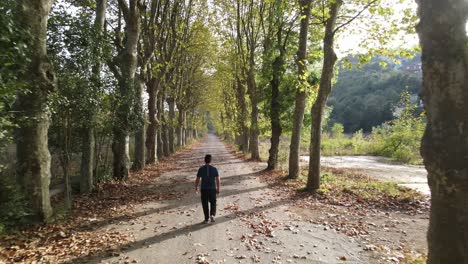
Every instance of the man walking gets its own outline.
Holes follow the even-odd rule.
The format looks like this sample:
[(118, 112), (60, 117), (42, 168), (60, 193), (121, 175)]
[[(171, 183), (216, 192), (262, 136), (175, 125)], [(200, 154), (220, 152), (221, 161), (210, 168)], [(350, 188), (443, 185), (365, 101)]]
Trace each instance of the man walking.
[[(201, 200), (204, 214), (205, 218), (204, 223), (208, 223), (211, 218), (211, 222), (215, 222), (214, 218), (216, 214), (216, 195), (219, 194), (220, 188), (220, 181), (218, 171), (216, 168), (210, 165), (212, 157), (211, 155), (205, 155), (205, 165), (199, 168), (196, 179), (195, 184), (195, 190), (198, 194), (198, 189), (201, 177), (201, 185), (200, 189), (201, 193)], [(210, 203), (210, 207), (209, 209), (208, 203)]]

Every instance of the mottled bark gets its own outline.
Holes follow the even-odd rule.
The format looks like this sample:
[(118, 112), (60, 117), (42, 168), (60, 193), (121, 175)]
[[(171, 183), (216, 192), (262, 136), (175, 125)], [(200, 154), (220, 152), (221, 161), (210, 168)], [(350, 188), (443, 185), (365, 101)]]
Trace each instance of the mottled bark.
[(88, 126), (83, 129), (82, 142), (82, 152), (80, 170), (80, 193), (88, 193), (92, 191), (94, 184), (94, 171), (95, 149), (95, 132), (93, 126)]
[(19, 126), (15, 134), (17, 159), (16, 168), (18, 181), (28, 200), (28, 205), (31, 210), (33, 217), (43, 221), (48, 221), (52, 214), (49, 195), (50, 173), (50, 153), (48, 149), (48, 131), (50, 123), (50, 113), (48, 105), (49, 93), (56, 88), (56, 78), (53, 68), (48, 59), (46, 50), (47, 22), (53, 0), (20, 0), (18, 4), (17, 22), (21, 27), (29, 32), (28, 47), (29, 57), (25, 73), (21, 77), (27, 86), (28, 92), (18, 93), (15, 104)]
[(326, 102), (331, 91), (332, 86), (333, 72), (337, 57), (334, 50), (334, 39), (336, 22), (339, 11), (342, 4), (342, 0), (337, 0), (330, 5), (329, 17), (326, 23), (325, 33), (323, 41), (323, 46), (324, 58), (317, 99), (311, 109), (312, 122), (311, 133), (311, 140), (309, 150), (310, 155), (309, 164), (307, 187), (308, 190), (315, 190), (319, 188), (320, 184), (320, 171), (321, 141), (323, 112)]
[(177, 135), (177, 139), (176, 146), (179, 147), (183, 146), (184, 144), (184, 131), (183, 133), (184, 127), (184, 117), (185, 113), (183, 107), (180, 105), (178, 105), (178, 116)]
[(140, 121), (135, 133), (134, 158), (132, 168), (135, 171), (139, 171), (144, 169), (145, 165), (145, 122), (145, 114), (143, 108), (143, 81), (141, 75), (137, 75), (135, 79), (135, 101), (136, 105), (134, 110), (139, 117)]
[[(161, 138), (162, 144), (163, 156), (167, 156), (166, 157), (170, 155), (169, 136), (168, 126), (167, 122), (167, 115), (164, 113), (164, 110), (162, 110), (163, 112), (162, 114), (161, 112), (161, 124), (162, 122), (161, 130), (162, 128)], [(163, 99), (161, 101), (161, 109), (163, 109), (164, 109), (164, 96)]]
[(163, 93), (161, 93), (157, 98), (157, 118), (158, 122), (157, 131), (157, 149), (156, 151), (158, 159), (162, 159), (164, 156), (164, 148), (163, 135), (162, 137), (163, 131), (163, 123), (162, 125), (163, 119), (164, 106), (163, 101)]
[(279, 149), (280, 137), (282, 133), (282, 128), (280, 120), (280, 104), (279, 91), (280, 79), (284, 66), (284, 61), (283, 57), (284, 52), (280, 52), (280, 54), (275, 59), (272, 66), (272, 78), (270, 81), (270, 83), (272, 94), (270, 105), (270, 113), (271, 123), (272, 135), (270, 139), (271, 145), (269, 151), (269, 156), (267, 166), (267, 170), (273, 170), (277, 168), (278, 164), (278, 157)]
[(129, 139), (128, 132), (122, 130), (118, 128), (114, 128), (113, 135), (112, 149), (113, 155), (113, 175), (114, 179), (123, 180), (128, 178), (129, 174), (130, 165), (129, 148)]
[(249, 148), (252, 160), (260, 160), (259, 149), (259, 130), (258, 121), (259, 111), (258, 107), (259, 97), (255, 80), (254, 65), (252, 64), (249, 71), (247, 81), (248, 88), (249, 94), (251, 101), (251, 120), (249, 144)]
[[(88, 193), (92, 191), (94, 184), (94, 160), (95, 152), (94, 124), (96, 117), (96, 111), (91, 110), (88, 114), (89, 118), (87, 124), (83, 127), (82, 142), (82, 154), (80, 168), (80, 193)], [(99, 40), (104, 30), (105, 16), (106, 12), (107, 0), (96, 0), (96, 15), (94, 25), (97, 33), (96, 36)], [(101, 70), (100, 58), (97, 58), (92, 70), (93, 73), (92, 80), (97, 87), (101, 86), (100, 74)], [(100, 50), (96, 50), (95, 53), (99, 55)], [(100, 48), (100, 45), (96, 45), (98, 49)]]
[(418, 1), (420, 22), (417, 28), (422, 49), (423, 88), (422, 93), (427, 119), (427, 126), (422, 140), (421, 151), (428, 174), (428, 181), (431, 192), (431, 201), (430, 220), (428, 234), (428, 264), (468, 264), (468, 258), (468, 142), (468, 50), (465, 26), (468, 16), (468, 3), (463, 0), (440, 1), (434, 0)]
[(301, 134), (307, 95), (308, 84), (307, 83), (307, 42), (312, 0), (301, 0), (299, 5), (301, 16), (299, 42), (299, 47), (297, 53), (298, 83), (295, 100), (295, 107), (293, 117), (293, 127), (290, 146), (289, 159), (289, 178), (296, 179), (300, 173), (299, 161)]
[(133, 107), (135, 79), (137, 64), (137, 50), (140, 32), (140, 10), (139, 1), (135, 0), (129, 0), (129, 5), (123, 0), (119, 0), (119, 5), (123, 13), (126, 24), (125, 31), (125, 46), (122, 52), (116, 60), (121, 73), (117, 77), (119, 82), (118, 93), (119, 99), (117, 108), (116, 119), (113, 129), (114, 136), (113, 143), (113, 176), (116, 179), (124, 179), (128, 178), (129, 172), (129, 150), (128, 143), (131, 111)]
[(239, 113), (238, 120), (238, 126), (241, 140), (240, 145), (241, 150), (245, 153), (247, 153), (249, 149), (249, 131), (248, 127), (246, 123), (248, 113), (247, 108), (247, 104), (245, 100), (245, 88), (241, 80), (237, 77), (236, 83), (235, 85), (237, 102), (238, 102)]
[(146, 138), (146, 145), (147, 163), (150, 164), (157, 162), (157, 150), (158, 146), (157, 141), (157, 128), (158, 124), (157, 113), (157, 98), (159, 86), (158, 80), (151, 78), (147, 84), (147, 91), (149, 96), (148, 100), (149, 120), (149, 124), (147, 129)]
[(175, 99), (173, 98), (168, 98), (167, 100), (169, 108), (169, 116), (167, 124), (168, 136), (169, 151), (171, 154), (176, 152), (175, 151), (175, 123), (176, 125), (175, 118)]

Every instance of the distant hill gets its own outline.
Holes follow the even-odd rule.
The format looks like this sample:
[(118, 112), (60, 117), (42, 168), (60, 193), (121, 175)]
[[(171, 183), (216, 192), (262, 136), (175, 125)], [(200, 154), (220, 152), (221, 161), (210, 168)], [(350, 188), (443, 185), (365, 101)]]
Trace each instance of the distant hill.
[[(343, 60), (338, 65), (340, 66), (337, 81), (333, 88), (332, 92), (328, 101), (328, 105), (333, 107), (329, 124), (342, 123), (346, 133), (352, 133), (360, 129), (369, 132), (374, 127), (394, 118), (395, 107), (399, 100), (401, 92), (407, 87), (408, 91), (412, 94), (412, 99), (415, 103), (419, 103), (420, 93), (422, 82), (421, 61), (420, 54), (410, 59), (406, 58), (401, 58), (397, 60), (401, 63), (394, 63), (383, 57), (375, 57), (369, 63), (365, 64), (361, 67), (357, 67), (357, 59), (352, 57), (346, 58), (354, 65), (351, 69), (343, 67)], [(382, 61), (388, 64), (385, 66), (381, 66)]]

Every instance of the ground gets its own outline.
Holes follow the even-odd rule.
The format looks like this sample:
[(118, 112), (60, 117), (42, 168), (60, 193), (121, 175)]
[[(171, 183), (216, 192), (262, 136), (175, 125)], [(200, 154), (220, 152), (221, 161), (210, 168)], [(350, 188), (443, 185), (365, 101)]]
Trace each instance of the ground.
[[(397, 182), (399, 184), (419, 191), (427, 195), (431, 195), (427, 181), (427, 170), (422, 166), (402, 164), (396, 164), (387, 158), (372, 156), (322, 156), (321, 161), (322, 165), (337, 168), (353, 169), (364, 173), (378, 180)], [(301, 161), (306, 162), (308, 161), (308, 156), (301, 156)]]
[[(112, 234), (120, 239), (116, 245), (84, 251), (83, 246), (73, 255), (52, 261), (46, 257), (38, 258), (38, 262), (97, 263), (287, 263), (382, 263), (405, 261), (405, 255), (426, 252), (425, 234), (428, 222), (427, 211), (405, 211), (327, 204), (311, 199), (291, 196), (289, 191), (273, 187), (263, 176), (264, 163), (244, 161), (214, 135), (210, 135), (187, 150), (182, 151), (166, 162), (163, 170), (150, 166), (143, 174), (158, 174), (137, 190), (124, 195), (117, 192), (101, 195), (107, 199), (121, 199), (120, 205), (100, 214), (73, 217), (81, 224), (69, 229), (63, 229), (51, 240), (57, 247), (48, 251), (55, 252), (59, 249), (66, 252), (64, 241), (73, 237), (80, 232), (91, 232), (99, 237)], [(221, 176), (221, 190), (218, 196), (218, 210), (215, 223), (204, 224), (199, 194), (195, 193), (194, 182), (197, 169), (202, 165), (205, 154), (213, 154), (213, 165), (217, 167)], [(14, 260), (22, 249), (17, 242), (9, 242), (8, 246), (0, 243), (0, 256), (10, 256), (9, 261)], [(28, 260), (17, 256), (16, 260)], [(127, 205), (124, 201), (133, 202)]]

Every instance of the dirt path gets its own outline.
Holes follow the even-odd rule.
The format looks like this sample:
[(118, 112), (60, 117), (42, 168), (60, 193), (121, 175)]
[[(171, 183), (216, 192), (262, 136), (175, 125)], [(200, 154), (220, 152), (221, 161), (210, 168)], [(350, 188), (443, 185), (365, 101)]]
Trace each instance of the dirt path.
[[(173, 171), (165, 173), (154, 181), (161, 182), (177, 182), (175, 191), (181, 194), (176, 200), (149, 202), (137, 209), (137, 217), (105, 226), (104, 229), (130, 232), (134, 234), (134, 241), (125, 246), (121, 253), (104, 258), (74, 260), (75, 262), (104, 263), (252, 263), (372, 263), (357, 241), (340, 233), (325, 230), (321, 225), (310, 223), (291, 211), (288, 206), (290, 202), (274, 195), (265, 184), (260, 182), (255, 173), (262, 169), (258, 164), (244, 162), (234, 157), (215, 136), (209, 135), (205, 140), (190, 151), (180, 155)], [(197, 169), (202, 163), (204, 155), (209, 153), (213, 155), (213, 165), (217, 167), (221, 176), (221, 192), (218, 197), (218, 210), (216, 222), (212, 224), (202, 224), (203, 216), (199, 196), (194, 193), (194, 179)]]
[[(401, 185), (417, 190), (426, 195), (430, 195), (430, 191), (427, 182), (427, 172), (423, 166), (392, 164), (390, 160), (382, 157), (368, 156), (325, 156), (320, 159), (323, 166), (338, 168), (348, 168), (357, 170), (365, 174), (378, 180), (398, 182)], [(308, 156), (302, 156), (301, 161), (308, 161)]]

